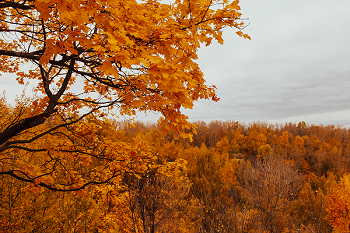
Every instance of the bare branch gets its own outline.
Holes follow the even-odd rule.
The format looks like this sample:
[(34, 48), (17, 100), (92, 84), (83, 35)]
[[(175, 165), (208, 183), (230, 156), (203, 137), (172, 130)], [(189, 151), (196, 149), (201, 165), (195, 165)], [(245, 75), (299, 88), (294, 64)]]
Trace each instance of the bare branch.
[[(114, 178), (120, 175), (122, 173), (119, 171), (114, 171), (112, 175), (108, 178), (102, 181), (91, 181), (84, 183), (84, 184), (77, 187), (70, 187), (67, 185), (69, 187), (65, 188), (59, 188), (56, 186), (48, 184), (41, 182), (36, 182), (35, 180), (43, 176), (51, 174), (53, 171), (50, 172), (36, 177), (31, 177), (27, 174), (21, 171), (16, 170), (12, 170), (10, 171), (0, 172), (0, 175), (9, 175), (19, 180), (30, 183), (34, 183), (35, 185), (43, 187), (53, 191), (69, 192), (82, 190), (83, 189), (87, 187), (87, 186), (94, 185), (104, 184), (109, 182)], [(24, 176), (17, 174), (15, 173), (19, 173), (23, 175)]]

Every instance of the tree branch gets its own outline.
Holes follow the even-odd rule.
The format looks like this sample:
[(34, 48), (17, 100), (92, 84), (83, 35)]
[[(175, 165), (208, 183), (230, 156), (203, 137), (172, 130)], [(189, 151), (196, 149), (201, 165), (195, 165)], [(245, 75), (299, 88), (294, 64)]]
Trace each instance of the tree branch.
[(0, 55), (15, 57), (24, 58), (35, 60), (39, 60), (44, 51), (45, 50), (40, 50), (32, 52), (20, 52), (5, 50), (0, 50)]
[[(20, 9), (25, 10), (34, 9), (35, 5), (25, 5), (25, 4), (12, 1), (2, 1), (4, 2), (0, 3), (0, 9), (10, 7), (17, 9)], [(28, 1), (31, 2), (33, 1)]]
[[(30, 177), (26, 174), (21, 171), (11, 170), (13, 171), (10, 171), (0, 172), (0, 175), (9, 175), (19, 180), (30, 183), (33, 183), (37, 185), (48, 189), (54, 191), (69, 192), (82, 190), (83, 189), (90, 185), (103, 184), (107, 183), (113, 179), (121, 174), (121, 172), (114, 171), (112, 175), (110, 177), (103, 181), (90, 181), (78, 187), (70, 188), (64, 189), (66, 188), (61, 188), (41, 182), (35, 182), (35, 180), (42, 176), (47, 175), (53, 172), (53, 170), (49, 173), (41, 175), (37, 177), (32, 178)], [(21, 175), (16, 174), (16, 172), (22, 173), (25, 177), (19, 176)]]
[[(56, 108), (55, 110), (48, 112), (45, 111), (44, 113), (36, 115), (36, 116), (26, 118), (21, 120), (17, 123), (12, 126), (13, 127), (8, 128), (2, 132), (0, 134), (0, 145), (4, 144), (6, 142), (13, 137), (19, 133), (25, 130), (32, 128), (41, 124), (45, 122), (46, 118), (53, 114), (53, 113), (57, 112)], [(2, 151), (1, 148), (0, 146), (0, 151)]]

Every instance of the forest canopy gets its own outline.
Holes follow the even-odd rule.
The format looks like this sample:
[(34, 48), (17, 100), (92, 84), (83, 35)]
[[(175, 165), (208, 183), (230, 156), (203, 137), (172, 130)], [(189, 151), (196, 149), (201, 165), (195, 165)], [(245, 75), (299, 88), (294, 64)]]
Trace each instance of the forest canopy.
[[(262, 122), (246, 124), (234, 121), (195, 122), (198, 132), (191, 141), (187, 138), (174, 138), (174, 133), (164, 135), (157, 124), (135, 123), (132, 129), (126, 121), (102, 121), (88, 116), (74, 132), (74, 136), (80, 139), (75, 147), (80, 152), (64, 154), (64, 147), (73, 146), (66, 140), (59, 140), (61, 136), (72, 132), (61, 132), (55, 135), (55, 140), (44, 139), (39, 142), (59, 146), (63, 151), (58, 151), (53, 148), (48, 151), (24, 151), (13, 149), (6, 154), (2, 154), (2, 169), (21, 166), (34, 172), (46, 171), (45, 175), (37, 178), (32, 184), (9, 176), (0, 176), (0, 192), (0, 232), (85, 232), (271, 232), (348, 232), (350, 219), (348, 201), (350, 193), (349, 175), (350, 169), (350, 133), (346, 127), (336, 126), (308, 125), (304, 122), (279, 124), (274, 125)], [(90, 179), (106, 181), (89, 185), (82, 189), (73, 189)], [(49, 184), (53, 179), (55, 185), (48, 188), (40, 186), (40, 181)], [(103, 138), (104, 145), (93, 144)], [(104, 180), (115, 172), (113, 179)], [(117, 161), (111, 156), (119, 156)]]

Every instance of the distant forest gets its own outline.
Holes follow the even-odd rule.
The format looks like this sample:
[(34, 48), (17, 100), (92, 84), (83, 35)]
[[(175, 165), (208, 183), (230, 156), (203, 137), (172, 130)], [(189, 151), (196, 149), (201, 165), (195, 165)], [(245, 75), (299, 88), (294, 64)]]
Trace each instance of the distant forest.
[[(127, 121), (107, 120), (99, 120), (95, 118), (88, 118), (83, 121), (79, 130), (81, 140), (79, 149), (76, 144), (76, 150), (85, 155), (89, 153), (88, 161), (81, 161), (81, 155), (60, 156), (45, 151), (46, 161), (42, 161), (34, 151), (26, 150), (28, 170), (38, 171), (48, 164), (47, 153), (55, 161), (54, 172), (46, 171), (47, 180), (39, 178), (36, 182), (30, 182), (9, 176), (1, 176), (0, 185), (0, 232), (180, 232), (349, 232), (350, 212), (350, 131), (346, 127), (330, 125), (309, 125), (304, 122), (279, 124), (257, 122), (245, 124), (234, 121), (193, 122), (197, 127), (192, 139), (180, 137), (174, 133), (165, 133), (159, 130), (158, 125), (136, 122), (132, 125)], [(108, 148), (102, 145), (115, 145), (124, 145), (114, 149), (119, 156), (131, 156), (131, 161), (121, 160), (123, 169), (118, 168), (105, 154), (112, 153), (113, 147)], [(102, 181), (101, 170), (96, 169), (101, 165), (106, 169), (115, 166), (119, 173), (113, 179)], [(92, 183), (76, 190), (64, 191), (83, 178), (87, 180), (100, 176), (101, 183)], [(35, 143), (45, 143), (62, 146), (60, 154), (64, 153), (63, 145), (58, 141), (54, 143), (51, 135), (49, 141), (42, 139)], [(7, 156), (17, 159), (12, 153), (25, 153), (15, 148)], [(59, 184), (71, 178), (71, 183), (53, 186), (43, 184)], [(63, 137), (69, 138), (68, 133), (61, 132), (56, 139)], [(138, 149), (128, 149), (128, 145), (139, 145)], [(61, 186), (61, 192), (53, 189)], [(140, 166), (143, 170), (139, 170), (133, 166)], [(91, 135), (99, 137), (94, 139)]]

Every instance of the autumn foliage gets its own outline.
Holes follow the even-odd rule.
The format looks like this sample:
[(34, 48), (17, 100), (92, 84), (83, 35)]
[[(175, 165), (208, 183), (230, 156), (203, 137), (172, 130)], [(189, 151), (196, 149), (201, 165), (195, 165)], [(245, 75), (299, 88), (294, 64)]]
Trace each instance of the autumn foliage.
[[(308, 125), (304, 123), (274, 125), (263, 123), (244, 124), (232, 121), (194, 122), (198, 132), (191, 141), (187, 138), (175, 137), (174, 133), (164, 135), (157, 124), (145, 124), (137, 121), (132, 128), (127, 121), (103, 120), (87, 117), (72, 131), (64, 131), (42, 138), (35, 143), (56, 146), (44, 152), (12, 150), (2, 154), (3, 161), (1, 169), (5, 170), (12, 166), (21, 167), (33, 172), (44, 174), (32, 183), (12, 176), (1, 176), (1, 211), (0, 228), (2, 232), (26, 232), (30, 231), (47, 232), (82, 232), (274, 232), (347, 232), (349, 228), (348, 214), (349, 132), (345, 127)], [(60, 140), (61, 135), (76, 136), (74, 148), (80, 153), (62, 153), (73, 146), (64, 138)], [(79, 187), (90, 182), (95, 182), (75, 191), (74, 187)], [(249, 147), (262, 142), (257, 150)], [(104, 142), (95, 144), (97, 139)]]
[[(18, 83), (25, 86), (29, 81), (36, 84), (32, 96), (27, 90), (10, 105), (4, 93), (0, 98), (0, 232), (135, 232), (140, 233), (175, 232), (349, 232), (349, 197), (350, 149), (349, 130), (345, 127), (286, 123), (273, 125), (262, 122), (245, 124), (233, 121), (191, 122), (180, 112), (184, 108), (192, 108), (194, 102), (200, 99), (218, 100), (214, 86), (207, 86), (196, 61), (198, 48), (202, 45), (209, 46), (213, 39), (222, 44), (222, 30), (227, 27), (235, 29), (239, 37), (250, 38), (242, 32), (245, 25), (241, 18), (239, 1), (214, 0), (173, 1), (169, 3), (153, 0), (140, 1), (78, 0), (32, 0), (0, 1), (0, 72), (3, 78), (16, 78)], [(138, 111), (147, 112), (152, 111), (161, 113), (162, 117), (157, 123), (147, 124), (121, 118), (133, 116)]]
[[(207, 86), (196, 61), (198, 48), (202, 45), (208, 46), (213, 39), (223, 44), (222, 31), (225, 27), (234, 28), (239, 36), (249, 37), (241, 32), (244, 27), (239, 10), (238, 1), (217, 0), (213, 1), (176, 1), (168, 4), (161, 1), (155, 1), (65, 0), (20, 0), (16, 1), (0, 1), (0, 55), (1, 59), (0, 72), (3, 76), (16, 77), (19, 84), (25, 85), (30, 81), (36, 83), (33, 96), (19, 98), (14, 106), (8, 106), (5, 100), (2, 100), (4, 120), (0, 132), (0, 152), (6, 153), (11, 152), (20, 153), (15, 162), (11, 162), (13, 167), (4, 169), (1, 174), (9, 175), (17, 179), (54, 190), (67, 191), (82, 189), (91, 184), (98, 184), (109, 181), (129, 169), (139, 173), (145, 166), (133, 164), (149, 157), (141, 142), (127, 144), (111, 142), (104, 133), (97, 135), (98, 128), (105, 127), (108, 132), (108, 123), (96, 123), (96, 119), (111, 116), (118, 117), (134, 115), (138, 111), (147, 112), (151, 111), (160, 113), (164, 116), (158, 122), (164, 133), (172, 131), (184, 137), (191, 137), (189, 130), (194, 130), (193, 126), (181, 112), (181, 108), (192, 108), (193, 102), (202, 99), (218, 100), (215, 91), (215, 86)], [(86, 170), (83, 174), (68, 172), (73, 167), (83, 166), (87, 170), (90, 163), (94, 173)], [(35, 166), (28, 162), (28, 158), (37, 162)], [(67, 160), (74, 157), (78, 162)]]
[(350, 185), (349, 174), (342, 177), (338, 185), (332, 192), (329, 196), (327, 207), (328, 214), (327, 218), (328, 218), (330, 223), (337, 231), (342, 232), (350, 232), (350, 205), (349, 201), (350, 193)]

